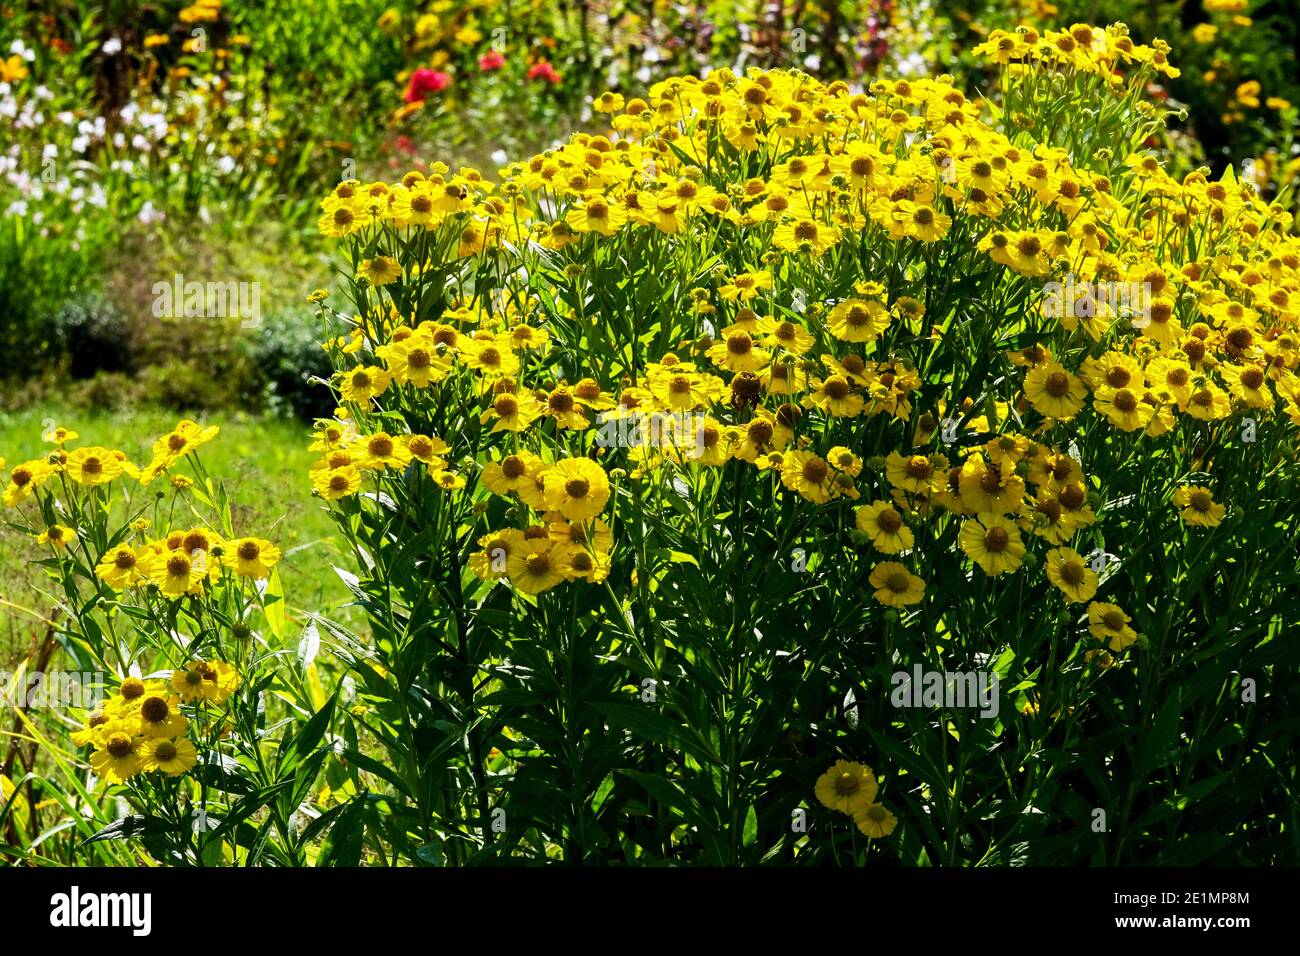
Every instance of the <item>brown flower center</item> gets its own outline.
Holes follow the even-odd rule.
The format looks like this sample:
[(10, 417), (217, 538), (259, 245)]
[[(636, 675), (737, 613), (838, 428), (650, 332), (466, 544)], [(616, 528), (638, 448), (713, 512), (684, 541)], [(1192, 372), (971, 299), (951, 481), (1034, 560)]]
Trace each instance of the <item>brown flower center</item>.
[(987, 529), (984, 539), (985, 546), (988, 551), (997, 553), (1005, 550), (1009, 543), (1009, 536), (1005, 529), (998, 527)]

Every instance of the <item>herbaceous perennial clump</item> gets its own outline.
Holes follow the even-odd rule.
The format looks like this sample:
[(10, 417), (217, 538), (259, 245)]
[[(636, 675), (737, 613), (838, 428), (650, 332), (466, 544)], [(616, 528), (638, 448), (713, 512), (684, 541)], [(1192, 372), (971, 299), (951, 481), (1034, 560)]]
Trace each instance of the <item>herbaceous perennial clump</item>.
[[(993, 34), (978, 50), (1002, 69), (990, 99), (971, 99), (945, 77), (851, 87), (785, 71), (669, 78), (639, 98), (597, 97), (607, 128), (488, 176), (439, 166), (392, 183), (343, 182), (322, 203), (319, 226), (345, 254), (348, 309), (317, 295), (339, 408), (313, 431), (310, 485), (354, 558), (340, 573), (367, 627), (362, 634), (313, 614), (290, 665), (277, 529), (248, 529), (201, 459), (217, 429), (185, 420), (156, 443), (148, 465), (51, 428), (49, 454), (9, 466), (4, 512), (43, 552), (57, 611), (47, 624), (71, 666), (103, 674), (107, 699), (54, 741), (19, 707), (23, 735), (45, 745), (62, 782), (0, 777), (0, 825), (13, 834), (39, 787), (64, 803), (69, 831), (22, 837), (28, 859), (73, 835), (77, 854), (108, 862), (443, 865), (502, 862), (1015, 864), (1296, 862), (1297, 643), (1300, 248), (1286, 213), (1228, 175), (1171, 177), (1146, 146), (1165, 118), (1143, 95), (1150, 80), (1173, 74), (1165, 45), (1139, 46), (1117, 25)], [(322, 633), (349, 673), (329, 693), (313, 663)]]
[[(55, 425), (44, 434), (50, 453), (12, 465), (3, 495), (10, 525), (31, 536), (51, 581), (49, 633), (58, 642), (64, 668), (94, 678), (77, 699), (56, 701), (61, 716), (84, 706), (84, 719), (62, 739), (47, 739), (31, 708), (10, 698), (23, 739), (43, 744), (57, 779), (37, 779), (35, 771), (6, 787), (3, 821), (12, 840), (20, 831), (15, 793), (37, 782), (61, 804), (71, 821), (53, 827), (25, 847), (28, 857), (43, 858), (40, 842), (74, 827), (73, 859), (83, 860), (97, 841), (138, 841), (151, 859), (173, 864), (305, 863), (310, 840), (333, 820), (305, 829), (290, 822), (311, 791), (327, 753), (319, 746), (334, 709), (320, 688), (280, 663), (285, 614), (277, 566), (282, 552), (269, 539), (233, 530), (235, 506), (202, 462), (203, 447), (216, 438), (220, 428), (183, 420), (153, 443), (150, 462), (139, 467), (121, 450), (82, 443), (76, 431)], [(23, 823), (34, 823), (43, 804), (28, 800)], [(321, 712), (299, 727), (298, 716), (309, 717), (315, 701)], [(97, 862), (133, 862), (116, 853)], [(121, 795), (127, 813), (108, 797)]]
[[(732, 862), (882, 856), (916, 862), (1039, 862), (1295, 858), (1294, 771), (1276, 766), (1284, 660), (1294, 665), (1300, 253), (1285, 214), (1231, 177), (1172, 179), (1142, 145), (1164, 117), (1142, 98), (1148, 80), (1173, 74), (1165, 45), (1139, 46), (1118, 26), (993, 34), (978, 51), (1005, 67), (998, 101), (973, 101), (943, 78), (874, 83), (865, 93), (784, 71), (669, 78), (638, 99), (598, 96), (611, 128), (507, 167), (495, 183), (472, 168), (407, 174), (400, 183), (346, 181), (321, 203), (320, 232), (343, 241), (355, 304), (351, 333), (329, 343), (340, 410), (317, 428), (312, 483), (355, 548), (359, 575), (347, 577), (375, 632), (372, 646), (343, 638), (358, 675), (357, 723), (391, 758), (389, 843), (415, 860), (481, 861), (497, 857)], [(932, 672), (994, 674), (1002, 710), (891, 704), (892, 676), (917, 664)]]

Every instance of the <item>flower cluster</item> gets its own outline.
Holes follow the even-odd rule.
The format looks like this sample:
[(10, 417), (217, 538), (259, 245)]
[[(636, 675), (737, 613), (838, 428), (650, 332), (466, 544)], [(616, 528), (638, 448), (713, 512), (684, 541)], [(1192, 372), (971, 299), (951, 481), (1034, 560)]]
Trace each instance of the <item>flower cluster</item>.
[(877, 800), (879, 785), (872, 769), (860, 763), (842, 760), (838, 761), (817, 779), (815, 788), (816, 796), (827, 807), (850, 816), (862, 833), (871, 838), (878, 838), (890, 835), (897, 826), (897, 818)]
[[(946, 671), (951, 660), (994, 662), (1027, 722), (1107, 719), (1090, 705), (1102, 682), (1219, 625), (1158, 609), (1203, 600), (1204, 566), (1231, 568), (1256, 533), (1280, 543), (1278, 490), (1291, 480), (1300, 412), (1300, 252), (1288, 214), (1232, 175), (1172, 174), (1147, 144), (1164, 116), (1142, 97), (1153, 79), (1175, 75), (1164, 44), (1137, 45), (1120, 26), (994, 35), (983, 52), (1003, 69), (999, 102), (971, 99), (948, 76), (874, 82), (865, 91), (791, 71), (723, 71), (664, 79), (639, 97), (609, 90), (593, 101), (605, 127), (490, 173), (438, 164), (395, 181), (344, 181), (320, 202), (319, 232), (343, 241), (353, 311), (315, 295), (325, 326), (348, 326), (328, 341), (339, 408), (315, 428), (313, 485), (355, 550), (378, 650), (367, 670), (409, 674), (413, 647), (446, 651), (445, 707), (457, 713), (498, 715), (516, 700), (555, 711), (521, 718), (537, 739), (488, 739), (525, 782), (561, 761), (560, 790), (570, 792), (572, 745), (552, 756), (546, 734), (573, 721), (643, 736), (615, 757), (656, 801), (695, 785), (678, 807), (714, 860), (745, 855), (725, 834), (742, 825), (742, 794), (763, 791), (776, 723), (825, 741), (826, 709), (872, 713), (861, 692), (905, 653)], [(822, 777), (817, 792), (874, 836), (893, 828), (868, 770), (847, 764)], [(592, 687), (639, 687), (667, 716), (626, 718), (600, 694), (585, 712), (567, 696)], [(820, 682), (824, 673), (835, 689), (776, 702), (752, 696), (770, 681)], [(945, 724), (875, 712), (921, 752)], [(1273, 607), (1278, 586), (1252, 566), (1233, 590)], [(545, 679), (594, 660), (611, 670), (573, 689)], [(415, 719), (388, 689), (373, 695), (392, 723)], [(664, 771), (655, 745), (699, 742)], [(723, 793), (701, 796), (701, 768), (716, 760)], [(942, 801), (951, 781), (927, 779), (919, 800)], [(853, 723), (834, 752), (860, 750)], [(479, 765), (471, 734), (462, 761), (471, 775)], [(716, 799), (718, 833), (697, 810)], [(965, 726), (960, 738), (997, 739), (994, 731)]]
[(198, 750), (186, 734), (191, 720), (184, 714), (187, 706), (197, 714), (205, 704), (220, 705), (228, 699), (239, 683), (239, 676), (229, 664), (221, 661), (194, 661), (172, 673), (169, 682), (131, 677), (122, 680), (118, 689), (100, 708), (88, 717), (83, 728), (70, 736), (75, 744), (94, 748), (89, 762), (95, 773), (110, 784), (121, 784), (140, 773), (158, 771), (169, 776), (177, 776), (191, 769), (198, 759)]

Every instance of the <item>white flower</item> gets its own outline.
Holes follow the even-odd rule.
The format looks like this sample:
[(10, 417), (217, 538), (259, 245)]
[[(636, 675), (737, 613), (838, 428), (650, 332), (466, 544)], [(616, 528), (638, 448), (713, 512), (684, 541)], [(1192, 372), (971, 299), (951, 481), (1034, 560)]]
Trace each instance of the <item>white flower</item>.
[(153, 206), (152, 202), (146, 201), (139, 211), (137, 217), (142, 224), (150, 225), (165, 219), (165, 214)]
[(108, 56), (113, 56), (120, 52), (122, 48), (122, 42), (118, 37), (114, 36), (105, 41), (101, 47), (101, 51)]

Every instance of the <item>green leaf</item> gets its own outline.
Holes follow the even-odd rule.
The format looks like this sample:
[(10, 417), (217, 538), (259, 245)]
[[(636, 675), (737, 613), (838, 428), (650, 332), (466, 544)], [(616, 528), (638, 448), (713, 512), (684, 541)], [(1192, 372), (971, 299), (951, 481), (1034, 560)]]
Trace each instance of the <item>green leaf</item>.
[(366, 806), (367, 794), (363, 791), (347, 803), (330, 830), (326, 845), (317, 862), (318, 867), (354, 867), (359, 865), (364, 841), (365, 826), (364, 813)]

